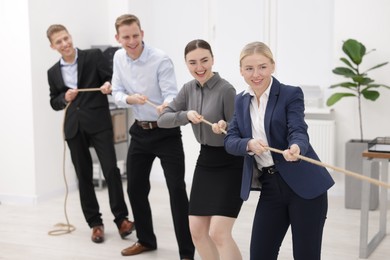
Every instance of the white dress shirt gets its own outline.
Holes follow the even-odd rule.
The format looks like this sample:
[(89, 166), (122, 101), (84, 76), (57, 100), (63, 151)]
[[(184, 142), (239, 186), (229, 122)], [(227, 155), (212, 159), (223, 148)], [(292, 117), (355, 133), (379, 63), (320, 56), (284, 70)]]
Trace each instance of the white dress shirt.
[[(265, 111), (267, 106), (270, 90), (272, 85), (273, 79), (271, 78), (270, 84), (264, 93), (259, 97), (260, 105), (258, 102), (255, 93), (250, 86), (243, 94), (249, 93), (252, 97), (250, 106), (250, 110), (252, 133), (252, 138), (259, 139), (267, 145), (268, 143), (267, 137), (265, 131), (264, 123)], [(260, 155), (255, 155), (255, 158), (258, 168), (266, 167), (274, 165), (273, 159), (270, 151), (266, 151)]]

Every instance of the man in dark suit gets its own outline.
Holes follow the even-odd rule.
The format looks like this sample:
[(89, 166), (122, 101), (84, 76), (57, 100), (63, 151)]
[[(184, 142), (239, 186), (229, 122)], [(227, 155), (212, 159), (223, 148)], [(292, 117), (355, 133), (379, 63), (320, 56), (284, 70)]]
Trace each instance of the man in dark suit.
[[(111, 210), (115, 218), (114, 221), (122, 238), (128, 236), (134, 229), (134, 223), (128, 220), (128, 210), (124, 198), (122, 183), (120, 173), (116, 163), (116, 156), (114, 147), (112, 123), (106, 94), (111, 94), (111, 83), (112, 71), (107, 60), (99, 49), (80, 50), (73, 47), (72, 37), (64, 26), (56, 24), (50, 26), (46, 32), (52, 48), (61, 54), (61, 59), (48, 70), (48, 80), (50, 88), (50, 103), (53, 109), (58, 111), (66, 108), (66, 115), (64, 129), (64, 133), (79, 182), (79, 192), (82, 210), (85, 218), (92, 231), (91, 240), (96, 243), (104, 242), (104, 227), (95, 192), (93, 181), (92, 160), (89, 147), (93, 146), (96, 151), (108, 189)], [(100, 91), (79, 92), (79, 89), (100, 88)]]

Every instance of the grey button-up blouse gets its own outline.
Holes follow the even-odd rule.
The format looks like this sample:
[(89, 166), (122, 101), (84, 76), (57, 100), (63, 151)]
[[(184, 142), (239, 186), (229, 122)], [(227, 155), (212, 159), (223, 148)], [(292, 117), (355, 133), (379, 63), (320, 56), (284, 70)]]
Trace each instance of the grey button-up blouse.
[[(159, 117), (158, 122), (159, 127), (166, 128), (181, 126), (190, 123), (187, 117), (187, 112), (190, 110), (195, 110), (207, 120), (212, 123), (217, 123), (220, 119), (229, 122), (233, 116), (234, 110), (234, 101), (236, 94), (236, 90), (229, 82), (219, 76), (218, 72), (214, 72), (214, 75), (205, 83), (203, 87), (195, 79), (186, 83), (181, 89), (178, 94)], [(192, 124), (193, 131), (197, 141), (201, 144), (213, 146), (223, 146), (224, 134), (214, 134), (210, 125), (203, 123), (198, 124)]]

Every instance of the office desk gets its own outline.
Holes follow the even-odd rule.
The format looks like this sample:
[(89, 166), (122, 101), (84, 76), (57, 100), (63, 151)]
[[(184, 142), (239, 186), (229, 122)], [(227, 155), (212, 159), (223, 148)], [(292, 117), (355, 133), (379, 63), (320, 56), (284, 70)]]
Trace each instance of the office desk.
[[(383, 187), (380, 187), (379, 202), (379, 229), (372, 238), (371, 240), (368, 240), (369, 216), (369, 205), (370, 185), (367, 181), (363, 181), (362, 185), (361, 210), (360, 244), (359, 258), (368, 258), (370, 254), (371, 254), (384, 238), (386, 234), (387, 208), (387, 188)], [(381, 181), (387, 183), (388, 181), (388, 172), (390, 156), (390, 153), (374, 152), (370, 152), (366, 151), (362, 153), (363, 159), (363, 175), (371, 178), (371, 169), (373, 163), (379, 163), (379, 177)]]

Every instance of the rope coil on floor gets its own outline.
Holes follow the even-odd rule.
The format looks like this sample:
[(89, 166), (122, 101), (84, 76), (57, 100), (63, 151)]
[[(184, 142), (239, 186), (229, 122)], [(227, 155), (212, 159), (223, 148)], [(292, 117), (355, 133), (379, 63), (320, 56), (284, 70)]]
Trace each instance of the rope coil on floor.
[(66, 114), (68, 108), (71, 103), (70, 101), (66, 106), (64, 110), (63, 127), (63, 161), (62, 168), (65, 185), (65, 190), (64, 209), (64, 213), (66, 221), (66, 223), (58, 223), (54, 226), (59, 228), (55, 229), (48, 232), (48, 235), (55, 236), (66, 234), (73, 232), (76, 228), (71, 224), (70, 224), (67, 212), (67, 200), (69, 192), (68, 183), (67, 183), (65, 167), (66, 151), (66, 145), (64, 129)]

